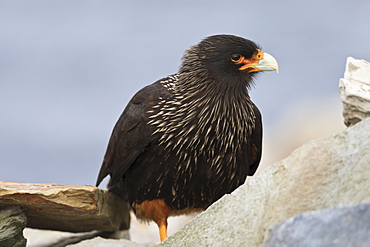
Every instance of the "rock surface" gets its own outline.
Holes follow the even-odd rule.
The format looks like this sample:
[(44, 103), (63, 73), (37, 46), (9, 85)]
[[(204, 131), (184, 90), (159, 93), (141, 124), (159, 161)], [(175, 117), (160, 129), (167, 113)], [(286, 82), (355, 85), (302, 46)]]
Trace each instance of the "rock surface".
[(106, 239), (99, 237), (92, 239), (83, 241), (79, 243), (71, 245), (68, 245), (68, 247), (153, 247), (156, 245), (151, 243), (143, 244), (136, 243), (125, 239), (118, 240)]
[(231, 194), (225, 196), (211, 206), (204, 212), (196, 217), (181, 230), (160, 244), (162, 246), (261, 246), (268, 228), (284, 220), (305, 212), (334, 207), (340, 205), (353, 205), (370, 202), (370, 117), (340, 133), (330, 138), (315, 140), (308, 143), (297, 149), (285, 159), (270, 166), (257, 176), (248, 178), (246, 183)]
[(105, 191), (92, 186), (72, 185), (38, 184), (18, 183), (4, 182), (0, 181), (0, 207), (12, 205), (18, 205), (22, 207), (27, 219), (27, 226), (33, 228), (65, 231), (74, 232), (84, 232), (93, 230), (112, 231), (124, 230), (129, 228), (130, 218), (127, 204), (114, 195)]
[(339, 85), (341, 97), (343, 104), (343, 114), (346, 126), (351, 126), (355, 124), (365, 118), (370, 117), (370, 63), (364, 60), (357, 60), (351, 57), (347, 58), (346, 70), (344, 76), (344, 78), (340, 79)]
[(21, 247), (26, 246), (27, 240), (23, 236), (23, 229), (25, 228), (27, 220), (22, 210), (19, 206), (11, 206), (6, 208), (0, 209), (0, 246), (4, 246)]
[(75, 244), (85, 240), (103, 236), (106, 238), (116, 239), (123, 238), (128, 239), (128, 232), (127, 230), (119, 232), (114, 232), (113, 237), (111, 232), (94, 231), (77, 233), (65, 232), (60, 231), (44, 230), (30, 228), (26, 228), (23, 232), (24, 236), (27, 240), (27, 247), (64, 247), (68, 245)]
[(342, 206), (324, 210), (305, 213), (293, 218), (287, 220), (274, 226), (269, 230), (267, 238), (263, 246), (268, 247), (295, 246), (305, 247), (312, 246), (319, 247), (334, 246), (338, 247), (359, 246), (370, 246), (370, 203), (354, 206)]

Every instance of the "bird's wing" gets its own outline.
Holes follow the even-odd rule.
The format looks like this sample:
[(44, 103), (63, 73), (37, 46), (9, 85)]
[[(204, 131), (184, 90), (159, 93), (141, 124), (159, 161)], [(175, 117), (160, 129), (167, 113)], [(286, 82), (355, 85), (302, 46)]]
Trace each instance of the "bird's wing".
[(110, 185), (114, 185), (119, 182), (122, 177), (130, 166), (145, 149), (150, 142), (151, 137), (156, 127), (147, 124), (149, 120), (147, 112), (152, 109), (153, 106), (158, 103), (158, 100), (170, 97), (171, 93), (167, 90), (158, 81), (143, 88), (131, 99), (116, 124), (114, 128), (108, 144), (107, 150), (99, 173), (96, 185), (98, 186), (107, 175), (111, 175)]
[(251, 137), (252, 145), (251, 153), (252, 161), (249, 165), (249, 170), (248, 175), (251, 176), (255, 173), (259, 165), (261, 159), (262, 149), (262, 121), (261, 114), (258, 108), (254, 105), (253, 110), (254, 108), (255, 118), (255, 128), (252, 133)]

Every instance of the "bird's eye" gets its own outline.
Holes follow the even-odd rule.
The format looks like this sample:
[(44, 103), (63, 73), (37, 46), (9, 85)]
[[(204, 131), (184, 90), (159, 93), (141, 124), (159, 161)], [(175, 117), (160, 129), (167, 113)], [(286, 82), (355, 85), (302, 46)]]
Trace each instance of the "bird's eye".
[(237, 63), (241, 61), (242, 60), (242, 56), (239, 54), (232, 54), (230, 58), (230, 59), (232, 62)]

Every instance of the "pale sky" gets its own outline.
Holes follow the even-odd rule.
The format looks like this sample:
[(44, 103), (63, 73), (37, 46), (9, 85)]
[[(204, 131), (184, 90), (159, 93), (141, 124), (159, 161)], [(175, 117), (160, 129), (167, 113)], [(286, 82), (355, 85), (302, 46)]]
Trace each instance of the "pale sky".
[[(113, 126), (129, 100), (137, 90), (165, 76), (177, 72), (184, 50), (210, 35), (224, 33), (238, 35), (255, 41), (265, 51), (273, 55), (279, 63), (280, 73), (262, 73), (250, 93), (253, 100), (262, 112), (265, 129), (267, 134), (285, 114), (301, 104), (318, 106), (334, 99), (340, 105), (338, 82), (344, 73), (346, 58), (350, 56), (370, 61), (370, 1), (222, 1), (72, 1), (0, 1), (0, 180), (18, 182), (56, 183), (63, 184), (94, 184), (98, 173)], [(313, 112), (298, 109), (296, 113), (297, 120)], [(263, 140), (268, 141), (271, 136), (265, 135)]]

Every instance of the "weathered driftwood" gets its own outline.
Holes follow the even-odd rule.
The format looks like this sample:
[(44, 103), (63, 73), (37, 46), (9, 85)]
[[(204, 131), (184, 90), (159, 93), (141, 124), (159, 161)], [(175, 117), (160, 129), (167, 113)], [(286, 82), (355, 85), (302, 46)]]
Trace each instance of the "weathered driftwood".
[(110, 231), (115, 231), (128, 229), (130, 221), (129, 211), (127, 203), (111, 193), (93, 186), (81, 185), (67, 185), (45, 184), (21, 183), (4, 182), (0, 180), (0, 209), (12, 205), (17, 205), (21, 206), (27, 218), (27, 227), (43, 229), (57, 230), (73, 232), (84, 232), (93, 230)]

